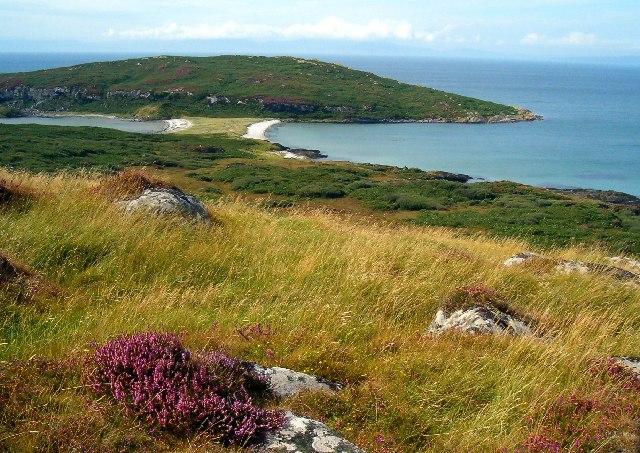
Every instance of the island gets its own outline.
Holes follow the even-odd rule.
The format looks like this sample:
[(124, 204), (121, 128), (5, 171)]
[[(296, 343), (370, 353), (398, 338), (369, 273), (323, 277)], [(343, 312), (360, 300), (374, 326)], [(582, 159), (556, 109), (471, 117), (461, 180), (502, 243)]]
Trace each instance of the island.
[(482, 100), (397, 81), (332, 63), (292, 57), (229, 56), (201, 57), (161, 56), (84, 64), (69, 67), (0, 75), (0, 113), (14, 115), (20, 111), (66, 111), (115, 114), (143, 119), (162, 119), (186, 116), (278, 118), (302, 121), (364, 122), (444, 122), (473, 123), (531, 121), (542, 118), (527, 109)]

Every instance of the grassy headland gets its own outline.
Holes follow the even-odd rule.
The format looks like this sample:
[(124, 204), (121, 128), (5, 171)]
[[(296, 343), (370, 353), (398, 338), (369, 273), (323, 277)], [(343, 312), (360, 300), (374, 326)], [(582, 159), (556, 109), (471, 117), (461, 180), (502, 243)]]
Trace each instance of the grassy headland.
[(533, 119), (533, 115), (508, 106), (399, 82), (335, 64), (289, 57), (250, 57), (246, 56), (176, 57), (145, 58), (85, 64), (64, 68), (0, 75), (0, 101), (12, 107), (113, 113), (144, 118), (162, 118), (184, 116), (236, 117), (278, 117), (302, 120), (363, 121), (389, 121), (414, 120), (477, 122)]

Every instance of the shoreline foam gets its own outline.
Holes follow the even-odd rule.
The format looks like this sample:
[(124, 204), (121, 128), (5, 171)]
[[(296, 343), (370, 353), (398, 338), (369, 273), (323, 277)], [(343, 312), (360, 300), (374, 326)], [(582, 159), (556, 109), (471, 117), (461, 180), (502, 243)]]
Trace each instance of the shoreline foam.
[(267, 120), (259, 122), (248, 125), (246, 133), (243, 136), (243, 138), (255, 139), (256, 140), (268, 141), (266, 134), (269, 128), (273, 127), (277, 124), (281, 123), (281, 120)]

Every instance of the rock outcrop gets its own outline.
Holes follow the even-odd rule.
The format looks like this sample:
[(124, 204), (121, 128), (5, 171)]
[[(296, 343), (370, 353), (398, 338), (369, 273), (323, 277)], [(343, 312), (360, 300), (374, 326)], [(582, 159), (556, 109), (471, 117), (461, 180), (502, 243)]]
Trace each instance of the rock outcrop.
[(504, 261), (503, 265), (507, 267), (511, 267), (518, 266), (523, 264), (546, 259), (543, 256), (533, 252), (522, 252), (514, 255), (510, 257)]
[(176, 215), (193, 220), (206, 222), (210, 221), (210, 217), (204, 205), (196, 198), (174, 188), (149, 188), (137, 197), (119, 202), (119, 205), (123, 207), (127, 212), (132, 212), (137, 211), (148, 212), (155, 215)]
[(273, 451), (279, 452), (306, 453), (364, 453), (364, 451), (340, 436), (323, 423), (310, 419), (298, 416), (288, 411), (285, 415), (285, 422), (283, 428), (273, 433), (268, 435), (263, 445), (258, 447), (258, 451), (264, 452)]
[(640, 260), (633, 259), (626, 257), (616, 256), (608, 258), (608, 259), (611, 264), (615, 266), (624, 266), (629, 267), (640, 270)]
[(264, 368), (254, 364), (251, 367), (255, 373), (264, 375), (268, 378), (270, 391), (276, 396), (280, 398), (284, 398), (292, 396), (304, 391), (318, 391), (331, 392), (339, 390), (342, 388), (340, 384), (329, 382), (311, 375), (280, 367)]
[(586, 274), (593, 273), (605, 274), (610, 276), (615, 279), (622, 281), (636, 281), (640, 282), (640, 276), (630, 271), (618, 267), (572, 260), (563, 260), (557, 263), (556, 269), (561, 272), (569, 274), (574, 273)]
[[(640, 275), (625, 269), (616, 266), (572, 260), (559, 260), (545, 257), (541, 255), (531, 252), (521, 252), (510, 257), (502, 263), (507, 267), (513, 267), (537, 261), (547, 263), (554, 265), (556, 271), (568, 274), (574, 273), (587, 274), (595, 273), (599, 274), (608, 275), (617, 280), (628, 282), (636, 282), (640, 283)], [(624, 264), (631, 267), (638, 262), (627, 258), (615, 257), (609, 259), (613, 263), (617, 263)]]
[(456, 330), (468, 333), (507, 333), (515, 335), (523, 335), (531, 333), (530, 327), (523, 321), (510, 314), (506, 313), (491, 305), (478, 305), (451, 311), (443, 309), (439, 309), (428, 330), (429, 333), (436, 334), (451, 330)]

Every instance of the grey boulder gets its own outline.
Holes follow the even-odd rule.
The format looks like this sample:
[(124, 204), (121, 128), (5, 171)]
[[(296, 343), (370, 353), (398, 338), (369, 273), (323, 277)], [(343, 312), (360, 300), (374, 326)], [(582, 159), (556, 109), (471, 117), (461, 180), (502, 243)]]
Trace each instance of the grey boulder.
[(274, 395), (280, 398), (284, 398), (292, 396), (304, 391), (317, 391), (332, 392), (341, 389), (341, 385), (329, 382), (317, 377), (307, 374), (280, 367), (264, 368), (255, 364), (252, 366), (254, 372), (265, 375), (269, 381), (269, 388)]
[(461, 332), (477, 334), (482, 333), (507, 333), (515, 335), (525, 335), (531, 333), (531, 329), (526, 323), (507, 313), (503, 312), (495, 307), (490, 306), (478, 305), (449, 312), (439, 309), (427, 332), (433, 334), (439, 334), (451, 330), (456, 330)]
[(286, 412), (284, 426), (279, 430), (268, 435), (262, 446), (257, 451), (268, 452), (319, 453), (364, 453), (364, 451), (348, 441), (341, 437), (334, 431), (324, 424), (318, 421), (298, 416), (290, 412)]
[(147, 212), (156, 215), (177, 215), (186, 218), (195, 220), (208, 222), (210, 217), (204, 205), (196, 198), (186, 194), (178, 189), (168, 188), (149, 188), (137, 197), (119, 202), (119, 205), (124, 208), (126, 212)]

